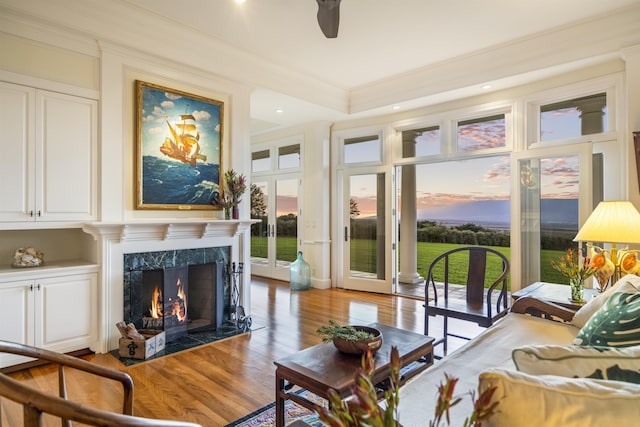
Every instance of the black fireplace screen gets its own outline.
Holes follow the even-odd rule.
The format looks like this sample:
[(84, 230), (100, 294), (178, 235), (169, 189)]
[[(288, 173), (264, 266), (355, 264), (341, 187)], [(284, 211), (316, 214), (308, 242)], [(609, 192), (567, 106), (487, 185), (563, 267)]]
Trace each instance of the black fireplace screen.
[[(137, 325), (144, 329), (164, 330), (166, 334), (166, 341), (170, 342), (191, 332), (210, 330), (214, 330), (223, 325), (225, 308), (224, 291), (224, 267), (222, 261), (202, 264), (142, 271), (142, 287), (140, 307), (136, 310), (132, 307), (132, 317), (141, 319), (141, 325)], [(139, 310), (139, 315), (133, 312)]]

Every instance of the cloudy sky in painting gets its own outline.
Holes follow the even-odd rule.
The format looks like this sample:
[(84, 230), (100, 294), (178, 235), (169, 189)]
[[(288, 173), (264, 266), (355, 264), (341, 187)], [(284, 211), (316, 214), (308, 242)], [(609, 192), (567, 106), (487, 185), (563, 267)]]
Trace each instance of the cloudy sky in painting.
[(191, 98), (175, 93), (148, 86), (143, 86), (142, 93), (140, 117), (142, 126), (141, 133), (143, 154), (149, 156), (164, 157), (159, 150), (166, 137), (171, 137), (168, 123), (175, 127), (175, 124), (181, 122), (181, 115), (190, 114), (194, 116), (197, 130), (200, 135), (200, 153), (206, 156), (210, 162), (218, 162), (220, 155), (220, 120), (221, 106), (216, 101), (198, 97)]

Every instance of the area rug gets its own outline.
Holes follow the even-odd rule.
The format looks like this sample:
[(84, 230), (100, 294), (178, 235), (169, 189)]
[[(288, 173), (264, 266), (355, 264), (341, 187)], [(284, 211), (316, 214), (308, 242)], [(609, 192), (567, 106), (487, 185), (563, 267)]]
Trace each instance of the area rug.
[[(275, 402), (273, 402), (225, 426), (226, 427), (271, 427), (275, 426)], [(315, 412), (300, 406), (288, 399), (285, 403), (285, 421), (288, 426), (295, 421), (302, 421), (313, 427), (322, 427), (326, 425), (319, 420), (318, 416)], [(319, 403), (324, 403), (324, 400), (310, 393), (303, 391), (296, 392), (303, 395), (310, 400)]]

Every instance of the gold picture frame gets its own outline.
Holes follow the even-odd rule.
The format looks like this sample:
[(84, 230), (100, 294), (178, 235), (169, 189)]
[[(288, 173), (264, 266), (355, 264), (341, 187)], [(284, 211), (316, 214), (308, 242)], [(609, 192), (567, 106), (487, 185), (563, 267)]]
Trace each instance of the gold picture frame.
[(224, 102), (145, 82), (136, 79), (135, 83), (136, 103), (136, 209), (209, 210), (219, 210), (220, 206), (214, 206), (211, 201), (220, 191), (222, 171), (222, 151), (224, 112)]

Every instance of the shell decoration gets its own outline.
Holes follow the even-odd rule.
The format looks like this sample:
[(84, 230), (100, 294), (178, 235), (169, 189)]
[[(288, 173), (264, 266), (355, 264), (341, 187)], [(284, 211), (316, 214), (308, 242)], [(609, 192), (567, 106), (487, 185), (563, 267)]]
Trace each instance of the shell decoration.
[(637, 251), (626, 251), (621, 255), (620, 262), (620, 267), (623, 272), (630, 274), (638, 274), (640, 271), (640, 261), (638, 260)]
[(612, 277), (615, 271), (615, 266), (611, 260), (607, 258), (604, 251), (597, 252), (592, 249), (591, 263), (596, 269), (593, 275), (596, 279), (599, 285), (600, 291), (604, 291), (610, 278)]

